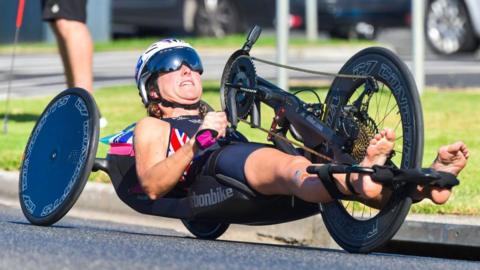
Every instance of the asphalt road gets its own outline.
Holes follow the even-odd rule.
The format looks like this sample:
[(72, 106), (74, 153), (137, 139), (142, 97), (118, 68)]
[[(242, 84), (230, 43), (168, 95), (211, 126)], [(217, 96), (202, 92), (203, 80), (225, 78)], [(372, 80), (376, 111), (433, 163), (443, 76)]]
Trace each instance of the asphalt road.
[(174, 231), (148, 227), (127, 225), (66, 217), (54, 226), (48, 227), (31, 226), (22, 215), (20, 210), (0, 205), (0, 269), (175, 269), (313, 269), (317, 268), (328, 269), (383, 269), (429, 269), (479, 269), (480, 263), (422, 257), (375, 254), (366, 255), (350, 254), (342, 251), (322, 249), (224, 241), (209, 241), (190, 238)]

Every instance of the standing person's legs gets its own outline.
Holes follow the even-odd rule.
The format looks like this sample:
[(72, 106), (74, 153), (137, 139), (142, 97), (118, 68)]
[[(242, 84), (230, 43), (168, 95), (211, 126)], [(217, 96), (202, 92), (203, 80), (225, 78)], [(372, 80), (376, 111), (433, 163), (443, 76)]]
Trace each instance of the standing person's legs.
[(91, 93), (93, 93), (93, 72), (92, 68), (93, 64), (93, 43), (88, 28), (84, 23), (76, 21), (63, 19), (58, 19), (49, 23), (51, 26), (55, 34), (63, 63), (68, 87), (80, 87), (85, 89)]
[(42, 0), (43, 14), (43, 19), (49, 22), (56, 37), (63, 64), (68, 87), (81, 87), (93, 93), (93, 42), (86, 24), (86, 8), (87, 0)]

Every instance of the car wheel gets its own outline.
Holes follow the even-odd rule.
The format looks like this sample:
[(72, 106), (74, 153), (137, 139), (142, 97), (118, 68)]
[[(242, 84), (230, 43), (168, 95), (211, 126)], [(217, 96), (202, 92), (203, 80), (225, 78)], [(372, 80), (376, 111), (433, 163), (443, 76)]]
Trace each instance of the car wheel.
[(460, 0), (430, 0), (427, 5), (425, 20), (425, 33), (427, 41), (430, 46), (435, 52), (446, 55), (462, 52), (472, 52), (478, 48), (479, 40), (476, 38), (468, 12), (464, 3)]
[(329, 31), (330, 38), (345, 39), (351, 39), (370, 40), (374, 40), (376, 37), (378, 29), (374, 26), (363, 22), (359, 22), (358, 24), (352, 25), (339, 26)]
[(236, 9), (230, 0), (200, 0), (198, 3), (197, 11), (195, 16), (194, 27), (195, 34), (202, 36), (209, 36), (222, 37), (228, 34), (234, 33), (239, 30), (239, 17)]
[(371, 24), (364, 22), (358, 22), (355, 26), (355, 30), (356, 36), (358, 39), (365, 40), (373, 40), (377, 37), (378, 27), (375, 26)]

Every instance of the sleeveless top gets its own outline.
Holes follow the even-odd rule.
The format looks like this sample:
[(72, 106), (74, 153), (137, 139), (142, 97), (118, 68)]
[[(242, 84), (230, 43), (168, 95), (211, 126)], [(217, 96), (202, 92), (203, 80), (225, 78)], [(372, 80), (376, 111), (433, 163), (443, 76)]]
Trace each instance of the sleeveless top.
[[(163, 118), (162, 120), (170, 123), (170, 133), (167, 153), (166, 156), (168, 157), (172, 155), (180, 148), (192, 138), (192, 136), (196, 133), (202, 122), (202, 119), (198, 116), (180, 116), (182, 117), (168, 118)], [(191, 161), (185, 170), (179, 182), (182, 183), (186, 182), (187, 177), (192, 161)]]
[[(160, 119), (170, 124), (170, 130), (168, 146), (166, 154), (166, 158), (172, 155), (180, 148), (196, 133), (202, 122), (202, 119), (198, 116), (179, 116), (181, 117), (169, 118)], [(100, 140), (102, 143), (109, 144), (110, 148), (107, 154), (126, 156), (135, 157), (135, 152), (133, 146), (134, 129), (137, 123), (133, 123), (123, 130), (115, 134), (105, 137)], [(190, 164), (184, 172), (179, 182), (185, 182)]]

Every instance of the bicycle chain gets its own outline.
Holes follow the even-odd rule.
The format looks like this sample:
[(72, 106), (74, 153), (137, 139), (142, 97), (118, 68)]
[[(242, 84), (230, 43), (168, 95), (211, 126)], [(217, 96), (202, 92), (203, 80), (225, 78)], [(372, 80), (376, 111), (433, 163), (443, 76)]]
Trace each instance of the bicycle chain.
[(256, 128), (270, 135), (297, 146), (310, 153), (320, 158), (324, 159), (328, 161), (333, 162), (332, 158), (318, 152), (297, 142), (290, 140), (287, 138), (270, 131), (259, 126), (252, 126), (251, 123), (243, 119), (239, 118), (238, 119), (239, 121), (249, 125), (254, 128)]
[(374, 79), (374, 76), (358, 75), (345, 74), (335, 73), (325, 72), (301, 68), (277, 63), (262, 59), (255, 57), (250, 57), (252, 60), (260, 62), (266, 64), (274, 66), (292, 70), (307, 73), (324, 76), (337, 77), (343, 78), (360, 79)]

